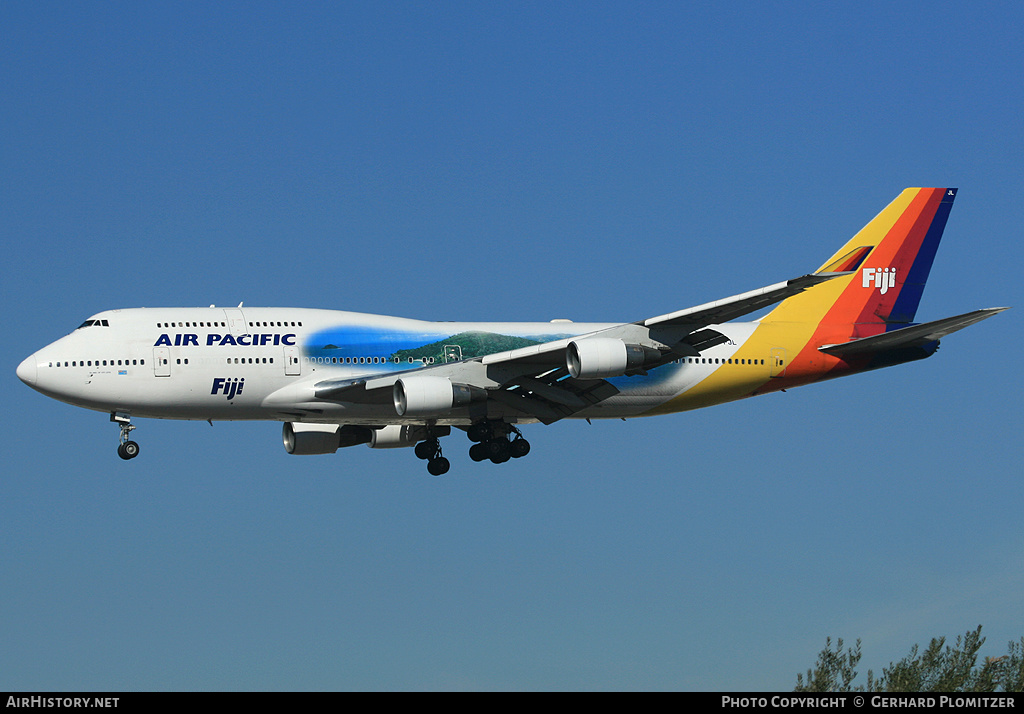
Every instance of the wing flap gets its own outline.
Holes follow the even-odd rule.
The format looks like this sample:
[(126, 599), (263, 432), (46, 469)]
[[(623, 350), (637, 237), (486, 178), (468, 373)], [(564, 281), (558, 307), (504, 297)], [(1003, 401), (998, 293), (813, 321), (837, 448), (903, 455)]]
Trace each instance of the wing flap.
[(569, 378), (564, 367), (539, 376), (524, 376), (517, 379), (511, 388), (490, 391), (488, 396), (503, 404), (549, 424), (597, 404), (619, 393), (615, 386), (604, 380), (585, 380)]

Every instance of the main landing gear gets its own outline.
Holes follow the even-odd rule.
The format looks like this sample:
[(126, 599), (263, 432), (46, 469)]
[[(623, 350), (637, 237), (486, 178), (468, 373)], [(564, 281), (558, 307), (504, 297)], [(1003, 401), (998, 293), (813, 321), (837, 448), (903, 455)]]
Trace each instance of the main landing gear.
[[(513, 458), (521, 458), (530, 452), (530, 444), (515, 426), (501, 421), (495, 420), (477, 422), (466, 429), (470, 440), (476, 442), (469, 448), (469, 455), (472, 460), (478, 462), (488, 460), (496, 464), (507, 462)], [(442, 454), (439, 439), (432, 436), (415, 444), (415, 453), (418, 458), (427, 461), (427, 468), (430, 475), (439, 476), (449, 472), (450, 463)]]
[(435, 437), (431, 437), (416, 444), (414, 451), (417, 457), (427, 461), (427, 469), (430, 474), (434, 476), (439, 476), (447, 473), (450, 467), (449, 460), (443, 457), (439, 440)]
[(118, 455), (125, 460), (129, 460), (135, 458), (139, 453), (139, 445), (135, 442), (129, 439), (130, 432), (136, 428), (130, 421), (130, 415), (119, 413), (112, 413), (109, 420), (118, 424), (120, 428), (120, 444), (117, 450)]
[[(498, 421), (482, 421), (472, 425), (467, 432), (470, 440), (476, 442), (469, 450), (470, 457), (473, 461), (480, 462), (488, 459), (493, 463), (497, 464), (506, 462), (512, 458), (521, 458), (530, 452), (530, 445), (517, 428), (513, 425)], [(510, 440), (511, 434), (515, 434), (514, 439)]]

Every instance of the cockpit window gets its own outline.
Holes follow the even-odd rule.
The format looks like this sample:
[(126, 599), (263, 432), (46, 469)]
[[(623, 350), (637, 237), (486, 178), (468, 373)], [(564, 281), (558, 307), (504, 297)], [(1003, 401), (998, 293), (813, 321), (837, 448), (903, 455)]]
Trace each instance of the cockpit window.
[(109, 322), (105, 319), (100, 320), (98, 319), (90, 319), (82, 323), (77, 329), (80, 329), (93, 326), (100, 326), (109, 327)]

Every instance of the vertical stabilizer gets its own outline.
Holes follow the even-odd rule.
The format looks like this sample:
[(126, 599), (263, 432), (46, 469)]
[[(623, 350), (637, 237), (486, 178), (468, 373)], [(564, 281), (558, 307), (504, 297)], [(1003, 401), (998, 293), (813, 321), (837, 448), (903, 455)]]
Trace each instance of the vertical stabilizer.
[(762, 322), (789, 322), (841, 324), (854, 326), (851, 335), (864, 336), (902, 327), (913, 321), (957, 190), (953, 188), (908, 188), (903, 192), (827, 261), (817, 272), (852, 272), (850, 276), (831, 281), (781, 303)]

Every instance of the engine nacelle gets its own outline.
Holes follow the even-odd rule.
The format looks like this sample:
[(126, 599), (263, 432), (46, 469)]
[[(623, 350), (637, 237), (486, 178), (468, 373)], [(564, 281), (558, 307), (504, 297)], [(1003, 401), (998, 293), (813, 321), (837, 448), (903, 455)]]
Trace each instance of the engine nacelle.
[(339, 425), (298, 423), (286, 422), (283, 427), (283, 441), (285, 449), (289, 454), (304, 455), (335, 453), (340, 445)]
[(642, 371), (647, 365), (656, 361), (661, 355), (658, 350), (638, 345), (627, 344), (617, 338), (604, 338), (594, 337), (570, 342), (566, 351), (566, 359), (567, 367), (572, 377), (586, 379), (622, 376), (628, 373)]
[(412, 447), (418, 442), (431, 437), (441, 437), (448, 436), (451, 432), (451, 426), (437, 426), (429, 428), (424, 426), (412, 425), (388, 425), (379, 429), (372, 430), (372, 435), (368, 445), (372, 448), (395, 448)]
[(446, 414), (454, 408), (466, 405), (474, 401), (479, 401), (486, 398), (486, 391), (480, 388), (461, 384), (453, 384), (448, 378), (433, 376), (414, 376), (400, 379), (394, 384), (393, 395), (394, 406), (398, 415), (412, 417), (420, 416), (429, 417)]
[(368, 427), (353, 425), (313, 424), (285, 422), (283, 429), (283, 440), (286, 451), (290, 454), (304, 455), (334, 453), (337, 449), (370, 442), (374, 433)]

